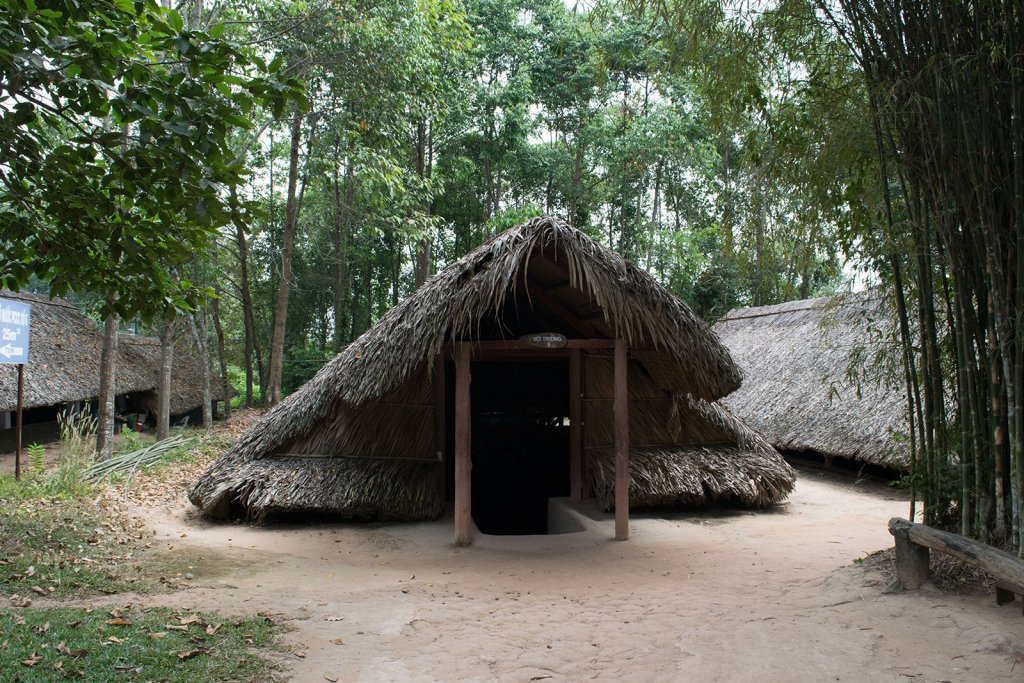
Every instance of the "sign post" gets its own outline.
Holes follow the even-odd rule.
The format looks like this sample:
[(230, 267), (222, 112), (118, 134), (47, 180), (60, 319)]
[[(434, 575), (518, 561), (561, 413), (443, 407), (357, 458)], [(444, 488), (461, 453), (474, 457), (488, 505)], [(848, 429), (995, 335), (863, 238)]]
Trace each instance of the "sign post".
[(16, 430), (15, 473), (16, 480), (20, 480), (22, 440), (24, 377), (24, 366), (28, 360), (30, 316), (31, 310), (30, 304), (0, 298), (0, 364), (14, 364), (18, 365)]

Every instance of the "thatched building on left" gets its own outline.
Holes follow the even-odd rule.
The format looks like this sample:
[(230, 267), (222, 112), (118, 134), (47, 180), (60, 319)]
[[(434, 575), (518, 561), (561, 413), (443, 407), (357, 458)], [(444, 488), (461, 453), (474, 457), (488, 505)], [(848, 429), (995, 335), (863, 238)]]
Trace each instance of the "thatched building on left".
[[(0, 298), (31, 304), (29, 357), (24, 376), (24, 443), (51, 441), (57, 434), (57, 415), (63, 412), (95, 411), (99, 389), (102, 334), (97, 325), (67, 301), (30, 293), (0, 290)], [(155, 414), (160, 364), (160, 341), (150, 337), (120, 335), (116, 368), (116, 412), (127, 420), (145, 419)], [(199, 360), (191, 341), (179, 345), (175, 352), (172, 373), (171, 408), (172, 419), (180, 421), (187, 416), (193, 424), (201, 420), (202, 396)], [(17, 370), (15, 365), (0, 365), (0, 448), (13, 449), (14, 434), (12, 429), (17, 402)], [(214, 403), (224, 400), (224, 391), (214, 383), (213, 390)]]

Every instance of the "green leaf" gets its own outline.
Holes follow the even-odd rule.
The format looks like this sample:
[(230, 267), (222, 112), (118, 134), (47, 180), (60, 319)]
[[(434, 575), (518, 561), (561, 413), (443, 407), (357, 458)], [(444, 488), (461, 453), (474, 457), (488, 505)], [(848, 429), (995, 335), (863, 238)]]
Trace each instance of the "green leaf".
[(168, 19), (168, 22), (173, 29), (180, 32), (183, 28), (184, 24), (182, 18), (179, 13), (175, 10), (170, 10), (167, 15)]

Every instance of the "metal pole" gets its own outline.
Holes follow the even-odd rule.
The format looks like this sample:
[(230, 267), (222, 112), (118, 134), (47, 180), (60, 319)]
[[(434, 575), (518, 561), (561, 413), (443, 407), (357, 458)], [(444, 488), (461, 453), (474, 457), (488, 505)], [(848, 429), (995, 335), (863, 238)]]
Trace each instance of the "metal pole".
[(18, 364), (17, 399), (16, 424), (15, 479), (20, 481), (21, 468), (22, 446), (23, 403), (23, 394), (24, 364)]

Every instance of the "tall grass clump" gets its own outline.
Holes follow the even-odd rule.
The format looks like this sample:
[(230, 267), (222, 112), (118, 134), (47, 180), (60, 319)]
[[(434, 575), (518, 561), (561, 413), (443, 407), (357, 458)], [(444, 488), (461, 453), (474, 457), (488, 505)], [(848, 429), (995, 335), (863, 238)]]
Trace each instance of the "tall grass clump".
[(72, 414), (62, 413), (57, 415), (61, 441), (61, 454), (54, 472), (47, 478), (44, 485), (48, 493), (55, 495), (65, 495), (75, 497), (86, 495), (92, 491), (93, 486), (83, 475), (84, 470), (94, 461), (94, 443), (97, 424), (97, 419), (86, 413)]

